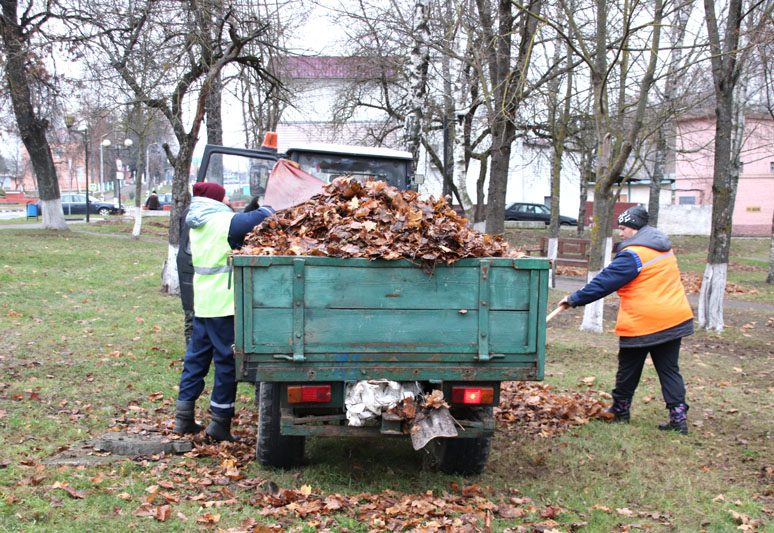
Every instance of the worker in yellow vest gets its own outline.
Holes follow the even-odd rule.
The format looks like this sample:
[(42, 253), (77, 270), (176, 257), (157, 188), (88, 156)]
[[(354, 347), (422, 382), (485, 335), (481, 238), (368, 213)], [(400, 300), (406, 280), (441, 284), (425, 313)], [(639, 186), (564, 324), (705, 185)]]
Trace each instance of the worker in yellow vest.
[(639, 382), (646, 357), (649, 353), (659, 378), (664, 399), (669, 412), (669, 422), (659, 425), (659, 429), (677, 431), (682, 434), (688, 434), (686, 393), (678, 362), (682, 337), (693, 334), (693, 314), (680, 278), (680, 274), (670, 239), (664, 233), (648, 224), (648, 213), (642, 206), (633, 206), (618, 216), (618, 223), (623, 239), (612, 262), (580, 290), (562, 299), (559, 304), (565, 308), (586, 305), (617, 291), (620, 298), (620, 305), (615, 330), (619, 338), (618, 368), (612, 406), (608, 411), (615, 421), (629, 422), (633, 396)]
[(214, 359), (215, 370), (214, 384), (210, 401), (211, 421), (204, 432), (215, 441), (238, 441), (231, 433), (231, 423), (235, 410), (236, 386), (236, 371), (233, 351), (234, 335), (234, 289), (231, 282), (232, 267), (228, 262), (232, 249), (241, 247), (247, 234), (264, 219), (274, 213), (272, 207), (264, 206), (250, 212), (235, 214), (229, 205), (224, 188), (216, 183), (194, 183), (192, 200), (185, 222), (190, 227), (189, 240), (194, 273), (193, 282), (193, 330), (185, 355), (176, 408), (174, 432), (182, 434), (199, 432), (203, 427), (196, 423), (194, 416), (195, 402), (203, 391), (205, 378)]

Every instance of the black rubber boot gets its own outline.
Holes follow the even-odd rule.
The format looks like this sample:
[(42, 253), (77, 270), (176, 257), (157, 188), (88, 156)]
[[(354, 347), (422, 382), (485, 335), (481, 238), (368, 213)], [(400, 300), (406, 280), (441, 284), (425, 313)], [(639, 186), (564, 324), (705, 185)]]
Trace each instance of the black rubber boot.
[(629, 423), (630, 417), (631, 399), (614, 399), (614, 403), (606, 412), (613, 415), (613, 422)]
[(196, 423), (194, 410), (195, 406), (195, 401), (181, 401), (177, 400), (176, 404), (175, 425), (173, 431), (178, 434), (191, 434), (200, 432), (204, 427)]
[(681, 403), (669, 408), (669, 421), (666, 423), (659, 424), (658, 429), (666, 431), (676, 431), (683, 435), (688, 435), (687, 413), (689, 409), (688, 405), (684, 403)]
[(240, 438), (232, 435), (230, 431), (231, 425), (231, 417), (225, 417), (213, 415), (210, 423), (205, 431), (208, 436), (217, 441), (224, 441), (235, 442), (240, 440)]

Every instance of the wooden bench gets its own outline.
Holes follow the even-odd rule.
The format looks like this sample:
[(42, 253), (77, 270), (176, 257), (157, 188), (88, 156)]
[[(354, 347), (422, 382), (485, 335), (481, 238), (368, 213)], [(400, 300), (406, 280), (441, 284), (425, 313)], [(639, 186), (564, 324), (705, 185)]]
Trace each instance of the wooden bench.
[[(588, 268), (591, 241), (587, 239), (573, 238), (565, 238), (559, 237), (558, 241), (557, 258), (555, 262), (557, 266), (566, 266)], [(527, 253), (539, 252), (541, 257), (548, 257), (548, 237), (542, 237), (541, 242), (540, 249), (527, 249)]]

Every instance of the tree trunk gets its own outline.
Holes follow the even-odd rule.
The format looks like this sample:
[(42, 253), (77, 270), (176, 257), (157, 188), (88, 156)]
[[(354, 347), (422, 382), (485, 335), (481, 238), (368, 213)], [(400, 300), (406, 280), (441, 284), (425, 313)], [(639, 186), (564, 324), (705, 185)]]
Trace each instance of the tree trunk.
[(61, 206), (59, 183), (53, 159), (46, 135), (49, 124), (47, 120), (38, 116), (33, 103), (32, 88), (33, 81), (28, 70), (37, 64), (27, 51), (28, 40), (33, 32), (19, 23), (17, 11), (18, 7), (17, 0), (3, 0), (2, 5), (2, 15), (0, 19), (0, 34), (2, 38), (5, 57), (4, 73), (8, 86), (13, 109), (22, 141), (28, 153), (33, 170), (37, 179), (43, 217), (42, 226), (47, 229), (69, 231)]
[(412, 49), (410, 73), (411, 79), (411, 104), (405, 120), (404, 131), (405, 145), (407, 150), (413, 155), (414, 171), (417, 168), (424, 107), (427, 84), (427, 76), (429, 65), (429, 9), (427, 0), (416, 0), (415, 9), (415, 16), (416, 26), (414, 32), (414, 45)]
[(484, 222), (486, 215), (486, 199), (484, 189), (488, 172), (488, 165), (489, 157), (485, 156), (480, 159), (480, 169), (476, 184), (476, 205), (475, 209), (474, 222)]
[[(469, 212), (472, 208), (472, 202), (467, 189), (467, 152), (469, 148), (466, 142), (470, 139), (466, 135), (466, 118), (471, 110), (470, 92), (471, 82), (471, 69), (467, 62), (467, 58), (471, 56), (471, 51), (464, 24), (460, 23), (453, 40), (453, 53), (462, 58), (456, 72), (453, 85), (453, 103), (454, 107), (453, 114), (454, 119), (453, 124), (454, 128), (453, 141), (453, 181), (456, 185), (463, 210)], [(447, 0), (447, 12), (451, 10), (451, 0)]]
[(515, 137), (515, 128), (512, 121), (495, 118), (492, 130), (491, 168), (487, 193), (486, 216), (486, 233), (491, 234), (502, 234), (504, 230), (504, 217), (506, 192), (512, 142)]
[(648, 220), (648, 224), (654, 227), (658, 226), (658, 220), (660, 204), (661, 183), (663, 179), (668, 147), (667, 144), (665, 125), (661, 125), (657, 132), (655, 158), (653, 170), (649, 187)]
[[(496, 32), (487, 0), (476, 0), (481, 28), (486, 46), (485, 52), (489, 76), (491, 95), (488, 117), (491, 134), (491, 170), (489, 176), (486, 213), (486, 232), (492, 234), (502, 234), (504, 227), (504, 215), (511, 149), (516, 134), (515, 119), (520, 105), (526, 94), (527, 74), (543, 0), (532, 0), (523, 6), (519, 26), (515, 28), (514, 6), (510, 0), (498, 0)], [(515, 58), (512, 50), (513, 34), (518, 38)]]
[(734, 102), (735, 90), (741, 67), (737, 59), (742, 13), (742, 0), (730, 0), (722, 44), (713, 0), (704, 0), (706, 22), (710, 44), (715, 97), (716, 130), (714, 152), (712, 226), (705, 272), (699, 298), (698, 322), (700, 326), (710, 330), (720, 331), (724, 328), (723, 304), (732, 230), (732, 218), (738, 181), (738, 153), (734, 155)]
[[(207, 143), (215, 145), (223, 145), (222, 101), (222, 87), (221, 76), (214, 77), (206, 98), (206, 123)], [(210, 159), (210, 166), (208, 169), (208, 178), (217, 183), (223, 186), (223, 158), (219, 157), (214, 157)]]

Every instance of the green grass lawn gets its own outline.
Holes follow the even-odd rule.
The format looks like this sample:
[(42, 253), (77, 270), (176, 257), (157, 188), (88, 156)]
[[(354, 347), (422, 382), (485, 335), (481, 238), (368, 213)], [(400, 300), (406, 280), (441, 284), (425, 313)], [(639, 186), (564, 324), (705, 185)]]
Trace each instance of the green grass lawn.
[[(74, 226), (67, 234), (35, 230), (0, 230), (0, 476), (0, 531), (185, 531), (201, 528), (248, 531), (260, 524), (280, 530), (385, 531), (395, 519), (411, 531), (463, 530), (463, 523), (494, 531), (736, 531), (742, 525), (749, 531), (771, 531), (772, 493), (771, 431), (774, 313), (760, 309), (728, 311), (723, 334), (699, 332), (685, 340), (681, 364), (689, 391), (691, 434), (686, 437), (660, 432), (654, 427), (666, 417), (655, 371), (647, 364), (629, 426), (593, 421), (548, 437), (527, 434), (518, 427), (498, 427), (488, 467), (481, 476), (467, 479), (437, 473), (403, 440), (309, 439), (306, 466), (285, 472), (263, 469), (253, 459), (255, 412), (249, 386), (239, 385), (237, 432), (246, 438), (244, 444), (212, 446), (197, 440), (194, 453), (178, 456), (138, 457), (85, 466), (47, 465), (47, 461), (61, 451), (110, 431), (169, 431), (183, 353), (182, 314), (178, 297), (160, 292), (160, 271), (167, 254), (165, 222), (145, 221), (141, 239), (130, 239), (131, 224), (116, 222)], [(599, 335), (579, 331), (580, 312), (561, 313), (547, 328), (546, 382), (558, 394), (593, 390), (603, 397), (613, 386), (617, 343), (611, 332), (614, 311), (606, 310), (606, 333)], [(760, 261), (765, 242), (732, 243), (733, 261)], [(701, 256), (700, 240), (675, 240), (686, 258)], [(206, 391), (198, 405), (200, 418), (206, 418)], [(551, 290), (549, 308), (564, 294)], [(694, 268), (692, 258), (682, 268)]]

